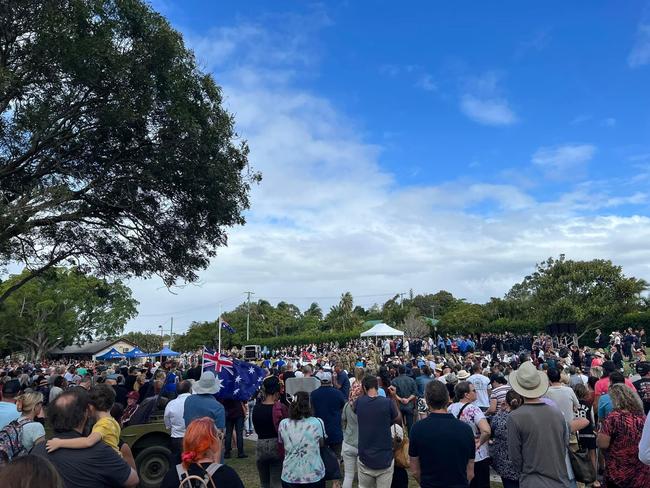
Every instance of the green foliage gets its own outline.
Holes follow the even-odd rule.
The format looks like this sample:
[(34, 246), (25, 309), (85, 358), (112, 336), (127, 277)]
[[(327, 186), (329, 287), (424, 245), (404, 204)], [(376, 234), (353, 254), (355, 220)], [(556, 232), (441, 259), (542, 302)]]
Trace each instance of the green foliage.
[[(650, 327), (649, 300), (641, 296), (648, 286), (644, 280), (624, 276), (621, 267), (604, 260), (571, 261), (561, 256), (556, 260), (552, 258), (536, 266), (535, 272), (516, 285), (502, 298), (492, 298), (485, 304), (470, 303), (443, 290), (433, 294), (415, 295), (411, 292), (405, 300), (396, 294), (381, 306), (376, 304), (367, 310), (353, 304), (353, 296), (348, 292), (343, 294), (338, 302), (323, 319), (320, 306), (315, 302), (303, 313), (294, 305), (281, 301), (276, 307), (264, 300), (251, 304), (251, 341), (244, 340), (247, 310), (245, 302), (223, 316), (236, 330), (235, 334), (221, 334), (224, 347), (254, 343), (275, 347), (327, 341), (346, 341), (358, 337), (364, 321), (380, 320), (406, 331), (410, 336), (423, 336), (434, 333), (429, 316), (435, 313), (437, 331), (441, 334), (502, 332), (537, 333), (552, 321), (577, 321), (581, 334), (593, 334), (592, 330), (599, 326), (604, 332), (629, 327)], [(216, 323), (194, 325), (185, 337), (178, 337), (176, 344), (187, 344), (187, 349), (216, 344)]]
[(201, 72), (179, 33), (141, 0), (27, 0), (18, 2), (5, 2), (0, 10), (0, 150), (0, 266), (13, 261), (28, 263), (31, 270), (0, 295), (0, 302), (34, 276), (59, 263), (72, 262), (85, 271), (92, 270), (103, 276), (160, 276), (168, 286), (179, 280), (196, 280), (196, 271), (207, 267), (217, 248), (226, 244), (226, 228), (244, 223), (243, 211), (249, 207), (249, 186), (261, 177), (248, 169), (247, 146), (235, 133), (233, 116), (223, 108), (221, 91), (211, 76)]
[(365, 318), (364, 315), (359, 315), (358, 306), (355, 310), (353, 303), (353, 298), (351, 292), (347, 292), (342, 295), (339, 304), (332, 307), (325, 319), (331, 330), (342, 331), (353, 329), (361, 324)]
[(625, 314), (639, 309), (643, 304), (641, 293), (648, 288), (648, 283), (641, 279), (625, 277), (621, 268), (608, 260), (574, 261), (565, 259), (562, 254), (558, 259), (551, 258), (537, 265), (535, 272), (518, 284), (514, 285), (504, 299), (514, 302), (520, 312), (520, 316), (533, 322), (545, 324), (555, 322), (576, 322), (582, 334)]
[[(0, 307), (0, 336), (4, 338), (6, 346), (14, 350), (26, 349), (31, 357), (38, 359), (54, 348), (69, 345), (76, 341), (91, 339), (97, 337), (111, 337), (119, 334), (128, 320), (136, 316), (138, 302), (132, 298), (130, 289), (119, 281), (111, 283), (83, 273), (77, 269), (51, 268), (19, 288), (6, 299)], [(14, 275), (0, 285), (0, 292), (23, 279), (30, 271), (24, 271), (19, 275)]]
[(163, 346), (163, 338), (159, 334), (138, 332), (130, 332), (120, 337), (134, 343), (146, 352), (155, 352), (161, 350)]
[(191, 351), (196, 350), (204, 346), (211, 347), (215, 347), (217, 343), (216, 339), (218, 331), (216, 321), (212, 322), (193, 322), (190, 326), (186, 333), (174, 337), (173, 348), (177, 351)]
[(354, 339), (358, 339), (360, 335), (365, 329), (361, 328), (342, 332), (336, 332), (309, 334), (304, 334), (289, 336), (284, 336), (268, 338), (252, 338), (249, 344), (257, 344), (271, 348), (317, 343), (334, 342), (344, 343)]

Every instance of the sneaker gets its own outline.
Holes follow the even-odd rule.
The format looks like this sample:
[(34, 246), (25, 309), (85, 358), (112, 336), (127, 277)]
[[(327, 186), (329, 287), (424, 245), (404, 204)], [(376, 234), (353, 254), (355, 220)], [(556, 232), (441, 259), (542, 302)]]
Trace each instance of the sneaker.
[(248, 455), (241, 453), (243, 454), (238, 454), (238, 456), (237, 457), (241, 459), (246, 458), (248, 458)]

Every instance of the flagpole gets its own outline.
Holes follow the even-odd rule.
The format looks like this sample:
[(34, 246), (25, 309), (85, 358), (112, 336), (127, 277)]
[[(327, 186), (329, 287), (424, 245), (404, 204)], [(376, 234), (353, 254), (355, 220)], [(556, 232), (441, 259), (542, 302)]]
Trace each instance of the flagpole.
[(221, 353), (221, 308), (221, 304), (219, 304), (219, 309), (218, 328), (218, 357)]

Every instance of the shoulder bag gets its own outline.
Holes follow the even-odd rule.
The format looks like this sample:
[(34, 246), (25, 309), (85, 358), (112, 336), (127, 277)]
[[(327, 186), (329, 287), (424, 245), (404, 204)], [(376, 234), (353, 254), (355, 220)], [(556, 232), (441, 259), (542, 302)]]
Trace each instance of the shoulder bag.
[(569, 457), (576, 481), (587, 484), (593, 483), (597, 480), (597, 476), (595, 468), (589, 456), (589, 451), (580, 447), (579, 436), (578, 438), (578, 450), (574, 451), (572, 449), (568, 448)]
[[(341, 478), (340, 465), (338, 458), (332, 449), (326, 445), (322, 445), (320, 448), (320, 455), (325, 468), (325, 473), (324, 480), (338, 480)], [(321, 419), (317, 418), (319, 420), (323, 434), (323, 441), (326, 438), (324, 424)]]
[[(409, 450), (409, 441), (404, 423), (402, 421), (402, 428), (403, 434), (401, 439), (398, 438), (396, 434), (396, 428), (393, 434), (392, 438), (393, 444), (393, 452), (394, 456), (395, 466), (402, 468), (408, 469), (410, 466), (410, 461), (408, 452)], [(393, 424), (393, 427), (396, 427), (396, 424)]]

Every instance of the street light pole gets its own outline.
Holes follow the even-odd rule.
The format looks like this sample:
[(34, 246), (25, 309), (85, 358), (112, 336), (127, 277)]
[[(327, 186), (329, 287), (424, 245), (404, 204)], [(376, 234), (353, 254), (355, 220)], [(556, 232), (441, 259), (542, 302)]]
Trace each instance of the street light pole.
[[(159, 327), (161, 335), (161, 342), (162, 346), (161, 347), (161, 351), (162, 353), (162, 348), (164, 348), (163, 330), (163, 326), (161, 325), (159, 325)], [(163, 356), (161, 352), (160, 358), (160, 362), (162, 363), (162, 360)]]

